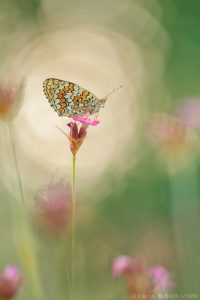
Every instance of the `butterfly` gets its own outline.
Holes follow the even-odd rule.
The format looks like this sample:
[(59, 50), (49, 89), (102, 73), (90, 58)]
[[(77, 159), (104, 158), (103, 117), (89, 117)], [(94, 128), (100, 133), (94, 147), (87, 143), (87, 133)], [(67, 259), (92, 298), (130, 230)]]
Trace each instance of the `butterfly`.
[(76, 84), (71, 82), (53, 78), (49, 78), (44, 81), (43, 86), (44, 93), (46, 96), (52, 108), (57, 112), (59, 116), (76, 117), (82, 117), (82, 116), (98, 114), (100, 108), (104, 107), (107, 97), (118, 89), (122, 87), (122, 86), (114, 90), (101, 100), (92, 93)]

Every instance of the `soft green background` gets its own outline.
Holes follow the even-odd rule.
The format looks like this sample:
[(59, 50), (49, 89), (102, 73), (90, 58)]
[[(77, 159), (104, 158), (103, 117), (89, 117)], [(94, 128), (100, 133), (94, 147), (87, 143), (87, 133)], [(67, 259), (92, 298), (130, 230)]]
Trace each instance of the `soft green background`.
[[(120, 180), (113, 175), (112, 169), (106, 172), (105, 179), (110, 188), (106, 195), (101, 193), (101, 186), (96, 187), (96, 192), (87, 199), (83, 199), (83, 209), (80, 209), (77, 238), (77, 299), (97, 300), (116, 299), (126, 299), (126, 293), (123, 282), (113, 279), (111, 275), (111, 265), (113, 260), (117, 255), (126, 254), (136, 257), (140, 256), (144, 257), (149, 265), (162, 264), (172, 272), (175, 284), (175, 291), (180, 294), (189, 293), (198, 293), (200, 299), (200, 287), (199, 283), (200, 267), (199, 207), (200, 202), (199, 185), (200, 177), (199, 158), (198, 154), (190, 163), (176, 173), (170, 176), (165, 165), (159, 162), (157, 153), (153, 150), (143, 135), (143, 129), (138, 128), (139, 134), (138, 144), (131, 155), (138, 158), (134, 168), (128, 170)], [(170, 44), (164, 54), (165, 68), (162, 76), (148, 88), (146, 104), (150, 111), (161, 111), (168, 112), (173, 109), (174, 103), (185, 97), (199, 96), (200, 90), (199, 80), (200, 72), (200, 0), (160, 0), (156, 2), (148, 0), (135, 1), (131, 0), (130, 5), (139, 3), (146, 8), (152, 15), (157, 14), (157, 3), (161, 9), (160, 23), (170, 37)], [(21, 25), (25, 21), (31, 32), (28, 39), (33, 40), (34, 36), (40, 35), (40, 26), (45, 18), (45, 11), (41, 0), (29, 0), (5, 1), (1, 0), (0, 4), (2, 28), (1, 34), (0, 60), (3, 66), (3, 70), (11, 66), (18, 51), (22, 51), (24, 43), (15, 45), (13, 39), (20, 38)], [(66, 241), (53, 241), (48, 238), (44, 238), (36, 234), (36, 250), (39, 268), (41, 275), (39, 281), (44, 295), (43, 299), (68, 299), (68, 292), (65, 265), (70, 265), (70, 255), (65, 249), (70, 249), (70, 235)], [(16, 204), (14, 206), (14, 197), (1, 183), (0, 190), (1, 207), (0, 212), (0, 265), (2, 269), (7, 263), (15, 263), (22, 265), (19, 259), (14, 238), (17, 223), (15, 219)], [(123, 13), (119, 20), (112, 20), (106, 25), (126, 35), (131, 39), (137, 39), (131, 31), (133, 21)], [(20, 299), (30, 299), (30, 287), (25, 279), (24, 288), (18, 297)], [(90, 1), (84, 1), (88, 6), (88, 14), (92, 13), (96, 5), (97, 9), (101, 8), (101, 2), (94, 0), (90, 6)], [(154, 36), (150, 44), (160, 47), (160, 41), (159, 37)], [(160, 81), (164, 82), (165, 89), (159, 86)], [(6, 125), (1, 123), (1, 135)], [(63, 2), (57, 1), (61, 11)], [(142, 44), (140, 48), (147, 49), (148, 45)], [(81, 5), (80, 1), (75, 0), (77, 6)], [(165, 96), (166, 90), (170, 97)], [(109, 6), (109, 0), (104, 4)], [(5, 174), (1, 173), (1, 179)]]

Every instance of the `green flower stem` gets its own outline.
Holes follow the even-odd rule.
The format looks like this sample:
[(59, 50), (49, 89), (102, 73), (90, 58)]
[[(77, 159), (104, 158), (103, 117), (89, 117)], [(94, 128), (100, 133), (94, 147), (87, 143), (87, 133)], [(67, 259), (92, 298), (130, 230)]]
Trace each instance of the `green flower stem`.
[[(66, 259), (64, 255), (63, 254), (63, 248), (61, 242), (61, 240), (57, 239), (55, 241), (55, 247), (57, 254), (57, 260), (60, 268), (60, 272), (63, 273), (64, 271), (64, 279), (66, 284), (67, 281), (67, 285), (65, 284), (64, 291), (66, 299), (72, 299), (71, 282), (70, 272), (66, 263)], [(64, 250), (65, 252), (65, 249)]]
[(14, 165), (16, 173), (17, 181), (18, 181), (19, 193), (22, 203), (15, 204), (16, 208), (17, 208), (14, 220), (14, 225), (17, 230), (16, 237), (16, 241), (18, 249), (21, 262), (24, 266), (24, 270), (30, 275), (30, 287), (32, 296), (34, 300), (42, 300), (42, 293), (39, 282), (38, 273), (38, 268), (35, 254), (33, 250), (35, 247), (34, 240), (32, 236), (27, 215), (26, 205), (23, 187), (20, 171), (16, 148), (15, 143), (15, 137), (13, 125), (11, 122), (8, 125), (11, 144), (11, 148), (14, 161)]
[(75, 284), (76, 278), (76, 273), (75, 269), (76, 269), (75, 263), (75, 259), (76, 241), (76, 204), (75, 193), (76, 175), (76, 156), (73, 156), (72, 159), (72, 282), (73, 300), (77, 299), (76, 298), (76, 288)]

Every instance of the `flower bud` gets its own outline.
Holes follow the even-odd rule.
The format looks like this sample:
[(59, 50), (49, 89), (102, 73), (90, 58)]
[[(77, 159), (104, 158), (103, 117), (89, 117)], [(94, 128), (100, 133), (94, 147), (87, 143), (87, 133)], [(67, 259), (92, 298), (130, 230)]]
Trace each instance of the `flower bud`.
[(8, 265), (0, 275), (0, 299), (3, 300), (8, 300), (13, 298), (17, 293), (22, 284), (22, 277), (21, 272), (16, 266), (12, 265)]
[(118, 257), (114, 260), (112, 267), (112, 273), (114, 277), (119, 277), (126, 273), (133, 271), (133, 261), (131, 257), (123, 255), (122, 255)]
[(67, 124), (70, 128), (70, 133), (68, 139), (69, 137), (70, 147), (71, 151), (74, 157), (76, 157), (76, 154), (83, 142), (87, 134), (87, 129), (88, 125), (84, 124), (81, 125), (80, 130), (78, 127), (76, 123), (77, 122), (71, 122)]
[(1, 82), (0, 85), (0, 118), (4, 120), (9, 120), (14, 118), (18, 112), (23, 99), (24, 82), (20, 82), (19, 84), (14, 84), (12, 83), (8, 84)]

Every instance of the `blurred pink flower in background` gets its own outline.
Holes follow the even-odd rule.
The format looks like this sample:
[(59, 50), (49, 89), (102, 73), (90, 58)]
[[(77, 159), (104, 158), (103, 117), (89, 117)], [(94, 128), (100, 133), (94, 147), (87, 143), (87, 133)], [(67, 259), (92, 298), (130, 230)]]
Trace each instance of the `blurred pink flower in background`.
[(70, 188), (62, 182), (58, 182), (48, 186), (44, 191), (40, 192), (37, 198), (37, 203), (34, 215), (35, 216), (34, 220), (36, 220), (36, 224), (41, 228), (46, 230), (52, 234), (60, 234), (66, 231), (68, 227), (71, 216), (71, 195)]
[(87, 129), (88, 125), (83, 123), (79, 129), (78, 126), (76, 123), (77, 122), (71, 122), (67, 124), (70, 128), (70, 133), (68, 137), (69, 138), (70, 146), (71, 151), (74, 157), (76, 157), (76, 154), (83, 142), (87, 134)]
[(185, 126), (188, 126), (194, 128), (198, 128), (200, 125), (200, 99), (196, 98), (191, 98), (191, 99), (180, 101), (177, 106), (175, 113), (176, 115)]
[(184, 124), (182, 124), (179, 120), (172, 116), (165, 114), (155, 114), (150, 120), (148, 124), (148, 128), (147, 130), (148, 134), (148, 138), (154, 143), (164, 147), (173, 152), (176, 152), (182, 149), (186, 142), (187, 130)]
[(173, 285), (170, 274), (166, 270), (163, 266), (156, 266), (152, 268), (148, 268), (143, 260), (139, 258), (135, 260), (128, 256), (120, 256), (114, 260), (112, 267), (112, 272), (115, 277), (120, 277), (120, 276), (124, 278), (128, 293), (130, 299), (141, 299), (141, 295), (145, 295), (149, 299), (154, 298), (161, 292), (166, 293), (172, 289)]
[(132, 257), (127, 256), (124, 255), (117, 257), (113, 263), (112, 268), (112, 272), (114, 277), (119, 277), (123, 275), (124, 273), (128, 273), (132, 271), (133, 271), (133, 266), (134, 266)]
[(159, 292), (165, 290), (163, 291), (171, 290), (173, 287), (173, 283), (171, 279), (170, 275), (167, 271), (163, 266), (158, 265), (150, 269), (150, 273), (152, 276), (154, 286), (156, 291)]
[(24, 84), (23, 81), (16, 83), (13, 82), (7, 83), (1, 80), (0, 85), (0, 118), (5, 120), (12, 119), (16, 116), (22, 103), (23, 97)]
[(22, 276), (21, 272), (16, 266), (12, 265), (8, 265), (0, 275), (0, 299), (3, 300), (8, 300), (12, 298), (16, 295), (22, 284)]

